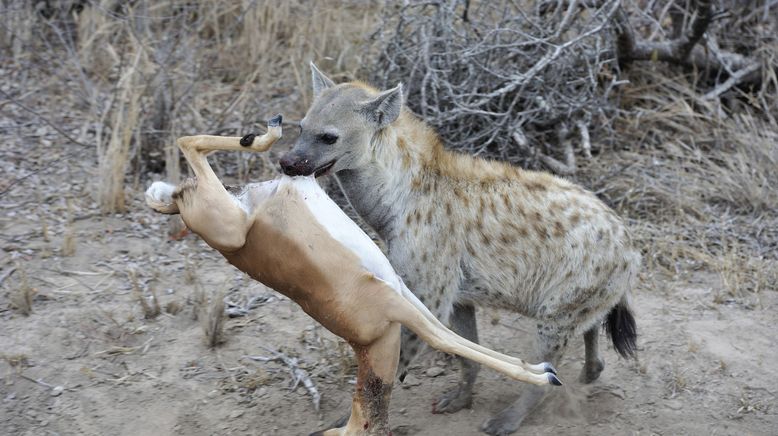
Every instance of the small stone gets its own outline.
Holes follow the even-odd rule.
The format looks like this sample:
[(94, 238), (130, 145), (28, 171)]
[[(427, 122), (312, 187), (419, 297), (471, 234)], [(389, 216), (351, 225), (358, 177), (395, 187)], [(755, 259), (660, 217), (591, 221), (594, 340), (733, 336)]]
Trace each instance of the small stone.
[(410, 375), (407, 375), (402, 383), (402, 388), (407, 389), (413, 386), (417, 386), (421, 384), (421, 381), (413, 375), (409, 374)]
[(232, 419), (238, 418), (244, 414), (244, 411), (242, 410), (236, 410), (232, 412), (231, 412), (229, 416)]
[(436, 377), (441, 375), (445, 373), (445, 371), (442, 367), (434, 366), (430, 368), (424, 373), (429, 377)]
[(52, 389), (51, 394), (53, 396), (57, 396), (61, 395), (64, 390), (64, 387), (62, 386), (56, 386)]

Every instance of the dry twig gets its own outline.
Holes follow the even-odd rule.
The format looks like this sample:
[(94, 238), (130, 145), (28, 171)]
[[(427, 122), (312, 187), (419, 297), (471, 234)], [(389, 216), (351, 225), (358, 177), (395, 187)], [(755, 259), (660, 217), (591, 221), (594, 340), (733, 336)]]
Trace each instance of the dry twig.
[(253, 356), (243, 356), (252, 360), (265, 362), (272, 361), (277, 361), (286, 365), (289, 369), (292, 379), (290, 390), (294, 390), (301, 382), (311, 397), (315, 410), (319, 411), (321, 396), (312, 380), (306, 371), (298, 366), (298, 359), (289, 357), (280, 352), (271, 350), (267, 348), (263, 347), (267, 351), (273, 354), (273, 357)]

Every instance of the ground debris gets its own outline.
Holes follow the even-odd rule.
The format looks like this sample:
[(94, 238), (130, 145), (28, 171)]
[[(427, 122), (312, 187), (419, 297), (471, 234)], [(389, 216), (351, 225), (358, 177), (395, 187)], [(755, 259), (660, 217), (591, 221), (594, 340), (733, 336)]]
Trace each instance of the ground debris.
[(273, 357), (255, 356), (243, 356), (252, 360), (265, 362), (272, 361), (277, 361), (286, 365), (289, 369), (292, 379), (290, 390), (294, 390), (301, 382), (311, 397), (315, 410), (319, 411), (321, 396), (312, 380), (306, 371), (298, 366), (298, 359), (289, 357), (282, 353), (265, 348), (269, 352), (273, 354)]
[(248, 298), (246, 302), (242, 304), (241, 303), (225, 299), (225, 303), (226, 307), (225, 311), (228, 317), (232, 318), (246, 316), (252, 310), (267, 302), (272, 300), (273, 296), (265, 294), (266, 295), (256, 295)]

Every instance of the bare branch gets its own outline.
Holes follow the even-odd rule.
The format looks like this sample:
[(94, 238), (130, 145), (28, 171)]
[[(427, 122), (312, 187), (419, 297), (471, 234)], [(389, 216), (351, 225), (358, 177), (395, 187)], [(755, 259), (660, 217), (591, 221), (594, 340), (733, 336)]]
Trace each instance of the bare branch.
[(562, 162), (550, 156), (541, 154), (539, 157), (542, 162), (552, 171), (557, 174), (564, 175), (573, 175), (576, 171), (576, 160), (572, 145), (568, 140), (564, 145), (564, 155), (565, 161)]
[(576, 123), (577, 127), (581, 136), (581, 148), (586, 158), (592, 158), (591, 151), (591, 144), (589, 132), (587, 125), (584, 122), (580, 121)]
[[(620, 63), (624, 64), (636, 61), (660, 61), (705, 71), (710, 71), (716, 73), (724, 71), (746, 70), (750, 71), (738, 79), (738, 83), (758, 83), (761, 79), (758, 69), (749, 68), (755, 63), (740, 54), (711, 50), (707, 50), (698, 44), (712, 22), (716, 17), (713, 13), (710, 0), (698, 0), (689, 30), (677, 38), (672, 40), (659, 42), (639, 40), (636, 36), (626, 13), (622, 7), (615, 16), (616, 42), (617, 57)], [(673, 21), (679, 26), (680, 19), (676, 16)]]
[(677, 48), (673, 51), (677, 52), (677, 56), (681, 61), (686, 60), (694, 47), (700, 40), (710, 24), (713, 16), (710, 0), (696, 0), (697, 7), (695, 12), (695, 16), (688, 32), (676, 42)]
[(286, 365), (289, 369), (292, 380), (290, 388), (293, 391), (301, 382), (312, 399), (313, 404), (316, 411), (319, 411), (321, 396), (315, 384), (306, 371), (299, 367), (297, 358), (291, 358), (280, 352), (263, 347), (263, 348), (274, 355), (272, 357), (254, 356), (243, 356), (252, 360), (265, 362), (272, 361), (278, 361)]
[[(569, 174), (574, 170), (542, 158), (539, 149), (543, 143), (550, 156), (567, 155), (565, 147), (552, 132), (562, 119), (573, 124), (593, 118), (594, 111), (607, 110), (608, 104), (600, 89), (599, 76), (614, 60), (607, 30), (619, 6), (619, 0), (578, 0), (571, 2), (542, 3), (535, 14), (528, 12), (522, 3), (508, 0), (464, 4), (464, 0), (454, 0), (446, 3), (410, 3), (399, 9), (388, 9), (384, 27), (377, 33), (379, 57), (371, 79), (380, 86), (388, 86), (400, 80), (409, 85), (405, 96), (411, 108), (435, 126), (450, 147), (471, 153), (504, 159), (528, 167), (540, 167), (544, 160), (553, 163), (544, 166)], [(462, 9), (467, 9), (468, 22), (462, 19)]]
[(703, 96), (703, 100), (712, 100), (719, 97), (722, 94), (738, 84), (746, 77), (762, 68), (761, 67), (758, 63), (754, 63), (734, 73), (724, 82)]
[(54, 123), (36, 111), (28, 107), (3, 90), (0, 90), (0, 92), (7, 100), (25, 111), (30, 113), (56, 131), (61, 134), (63, 138), (72, 143), (84, 147), (91, 147), (91, 146), (76, 139), (71, 136)]

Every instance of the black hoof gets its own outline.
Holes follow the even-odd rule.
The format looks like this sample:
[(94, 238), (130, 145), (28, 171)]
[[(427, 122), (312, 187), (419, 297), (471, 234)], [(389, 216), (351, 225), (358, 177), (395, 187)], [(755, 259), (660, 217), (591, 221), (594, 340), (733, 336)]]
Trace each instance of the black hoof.
[(554, 373), (548, 372), (546, 373), (549, 383), (556, 386), (560, 386), (563, 384), (562, 383)]
[(283, 118), (281, 114), (277, 114), (268, 121), (268, 127), (277, 127), (281, 125), (282, 121)]
[(557, 374), (557, 372), (553, 366), (549, 363), (545, 363), (544, 367), (544, 371), (547, 373)]
[(254, 140), (256, 136), (256, 134), (248, 134), (246, 135), (240, 139), (240, 145), (244, 147), (248, 147), (252, 145)]

